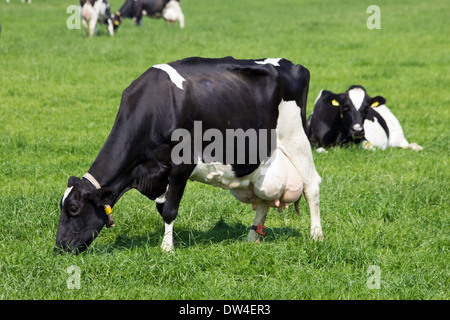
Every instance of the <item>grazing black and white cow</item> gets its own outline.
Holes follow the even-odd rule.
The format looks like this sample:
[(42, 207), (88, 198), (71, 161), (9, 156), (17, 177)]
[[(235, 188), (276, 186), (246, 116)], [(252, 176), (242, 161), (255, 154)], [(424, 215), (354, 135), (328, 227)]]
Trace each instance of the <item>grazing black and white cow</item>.
[(110, 6), (107, 0), (80, 0), (81, 14), (83, 23), (85, 30), (86, 36), (93, 37), (94, 35), (97, 23), (105, 24), (110, 35), (113, 36), (114, 34), (114, 30), (112, 21), (110, 13)]
[(382, 104), (383, 105), (373, 105), (368, 112), (364, 124), (364, 130), (365, 134), (364, 138), (363, 147), (367, 149), (379, 148), (384, 150), (388, 147), (399, 147), (405, 149), (411, 149), (417, 151), (424, 150), (421, 146), (416, 143), (409, 143), (405, 137), (399, 121), (386, 105)]
[(269, 207), (283, 207), (292, 203), (297, 204), (303, 192), (309, 205), (311, 216), (311, 238), (323, 239), (319, 206), (319, 187), (321, 179), (315, 168), (310, 145), (304, 130), (307, 96), (309, 84), (309, 71), (301, 65), (295, 65), (284, 59), (237, 60), (231, 57), (212, 59), (194, 57), (165, 64), (155, 65), (146, 71), (123, 92), (120, 106), (115, 123), (106, 141), (84, 178), (69, 177), (68, 186), (60, 203), (61, 211), (55, 246), (73, 252), (84, 250), (99, 233), (103, 226), (112, 224), (111, 209), (125, 192), (134, 188), (155, 202), (165, 224), (165, 234), (161, 248), (167, 251), (173, 250), (173, 226), (181, 199), (188, 179), (232, 190), (233, 195), (240, 201), (253, 204), (256, 214), (248, 236), (248, 241), (259, 241), (265, 229), (264, 224)]
[(122, 22), (124, 18), (131, 18), (135, 21), (136, 25), (141, 25), (141, 20), (144, 15), (154, 18), (160, 18), (161, 16), (167, 21), (173, 24), (174, 22), (178, 20), (181, 28), (184, 28), (184, 16), (181, 9), (180, 0), (126, 0), (122, 6), (112, 17), (114, 28), (117, 29)]
[(316, 147), (327, 147), (341, 145), (350, 142), (361, 142), (364, 136), (364, 121), (371, 106), (385, 104), (385, 99), (380, 96), (372, 98), (367, 94), (365, 89), (361, 86), (351, 86), (345, 93), (337, 94), (323, 89), (316, 100), (314, 109), (307, 121), (306, 133), (312, 145)]

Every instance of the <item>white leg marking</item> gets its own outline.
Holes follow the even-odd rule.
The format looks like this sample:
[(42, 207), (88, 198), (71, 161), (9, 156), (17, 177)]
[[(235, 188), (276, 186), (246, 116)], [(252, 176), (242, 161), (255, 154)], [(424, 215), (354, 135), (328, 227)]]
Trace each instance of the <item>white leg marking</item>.
[(168, 252), (172, 252), (174, 251), (173, 234), (173, 227), (174, 221), (173, 221), (169, 224), (165, 223), (165, 232), (161, 247), (162, 250)]
[(159, 69), (164, 71), (169, 75), (170, 79), (178, 88), (183, 90), (183, 86), (182, 85), (185, 80), (173, 67), (167, 64), (157, 64), (159, 65), (154, 65), (153, 68)]

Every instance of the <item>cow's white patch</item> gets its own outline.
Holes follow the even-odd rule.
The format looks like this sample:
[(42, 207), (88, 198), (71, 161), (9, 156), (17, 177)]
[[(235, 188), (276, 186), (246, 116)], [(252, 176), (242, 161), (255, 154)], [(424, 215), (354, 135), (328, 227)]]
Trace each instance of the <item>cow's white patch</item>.
[(64, 193), (62, 200), (62, 204), (64, 204), (65, 201), (68, 195), (69, 195), (73, 188), (73, 186), (68, 188), (67, 188)]
[(279, 61), (282, 59), (280, 58), (266, 58), (265, 60), (261, 61), (255, 61), (256, 64), (260, 64), (263, 65), (268, 64), (272, 64), (274, 66), (280, 66), (279, 63)]
[(388, 137), (385, 131), (378, 121), (375, 117), (373, 122), (367, 119), (366, 118), (363, 125), (365, 134), (364, 133), (365, 138), (369, 143), (369, 145), (363, 145), (365, 149), (370, 149), (374, 147), (379, 148), (385, 150), (388, 146)]
[(359, 88), (354, 88), (349, 91), (349, 97), (353, 104), (357, 111), (358, 110), (361, 108), (365, 95), (365, 91), (363, 89)]
[(405, 147), (409, 144), (405, 137), (401, 126), (398, 120), (395, 116), (386, 105), (381, 105), (373, 109), (378, 112), (385, 121), (389, 130), (389, 147)]
[(184, 28), (184, 16), (182, 12), (181, 7), (179, 2), (174, 0), (170, 0), (166, 5), (162, 13), (162, 15), (166, 21), (173, 23), (178, 20), (180, 25), (180, 28)]
[(239, 178), (241, 179), (236, 178), (232, 169), (232, 166), (228, 164), (223, 164), (218, 162), (204, 163), (199, 158), (197, 164), (190, 177), (190, 179), (196, 181), (215, 186), (216, 187), (220, 187), (225, 189), (244, 188), (248, 187), (249, 183), (249, 179)]
[(154, 65), (153, 68), (159, 69), (164, 71), (169, 75), (170, 79), (178, 88), (183, 90), (183, 85), (182, 85), (185, 80), (173, 67), (167, 64), (157, 64), (159, 65)]
[(154, 200), (157, 203), (161, 204), (166, 202), (166, 196), (168, 192), (169, 186), (168, 184), (166, 190), (162, 195), (161, 195)]

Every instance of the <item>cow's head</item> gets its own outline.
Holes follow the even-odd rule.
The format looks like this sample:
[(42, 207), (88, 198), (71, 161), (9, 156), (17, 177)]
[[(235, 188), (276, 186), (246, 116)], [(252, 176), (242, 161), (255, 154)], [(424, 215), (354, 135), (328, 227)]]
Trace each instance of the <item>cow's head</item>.
[(120, 12), (121, 11), (115, 12), (117, 13), (112, 14), (111, 19), (113, 24), (114, 32), (117, 29), (122, 22), (123, 18)]
[(364, 131), (363, 124), (370, 107), (375, 107), (379, 105), (385, 104), (386, 101), (383, 97), (379, 96), (372, 98), (367, 94), (365, 89), (361, 86), (355, 85), (349, 88), (345, 93), (339, 94), (332, 94), (328, 97), (327, 102), (331, 108), (339, 108), (339, 112), (342, 123), (345, 129), (344, 135), (349, 139), (360, 140), (364, 137)]
[(88, 180), (75, 177), (70, 177), (68, 181), (68, 188), (61, 199), (60, 206), (61, 211), (59, 225), (56, 237), (56, 250), (78, 253), (85, 250), (90, 243), (94, 240), (104, 226), (110, 222), (106, 213), (111, 211), (105, 212), (105, 205), (112, 202), (113, 191), (106, 189), (96, 189)]

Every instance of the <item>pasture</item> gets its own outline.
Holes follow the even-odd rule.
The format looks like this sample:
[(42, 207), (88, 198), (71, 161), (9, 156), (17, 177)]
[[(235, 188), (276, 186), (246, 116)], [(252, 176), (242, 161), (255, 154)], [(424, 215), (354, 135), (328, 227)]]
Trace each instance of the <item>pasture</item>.
[[(144, 18), (142, 27), (136, 27), (127, 19), (112, 39), (104, 26), (99, 27), (97, 37), (86, 39), (83, 30), (66, 28), (67, 8), (78, 1), (36, 0), (30, 5), (12, 0), (10, 4), (0, 3), (0, 299), (450, 299), (449, 249), (450, 239), (449, 190), (449, 130), (450, 80), (448, 2), (444, 0), (422, 0), (376, 1), (381, 10), (381, 29), (369, 30), (366, 25), (369, 2), (344, 0), (309, 1), (299, 0), (182, 0), (182, 8), (187, 21), (185, 29), (170, 26), (162, 20)], [(222, 57), (230, 55), (239, 58), (283, 57), (308, 68), (311, 73), (307, 114), (312, 111), (315, 99), (322, 88), (343, 93), (352, 84), (362, 84), (371, 96), (382, 95), (402, 125), (407, 139), (424, 147), (423, 151), (392, 149), (374, 152), (354, 146), (329, 150), (326, 154), (313, 153), (316, 167), (321, 177), (321, 215), (325, 242), (312, 242), (309, 238), (310, 217), (306, 201), (301, 200), (299, 218), (292, 207), (281, 213), (272, 208), (267, 219), (268, 234), (262, 244), (248, 244), (245, 240), (254, 216), (251, 206), (237, 202), (228, 191), (192, 182), (188, 183), (175, 225), (178, 247), (173, 255), (160, 251), (165, 226), (153, 203), (135, 191), (126, 193), (114, 208), (115, 229), (104, 229), (87, 251), (79, 255), (54, 255), (53, 250), (59, 217), (59, 203), (70, 175), (82, 176), (90, 167), (113, 125), (123, 90), (150, 66), (191, 56)], [(79, 268), (79, 287), (74, 289), (71, 265)], [(110, 0), (113, 13), (120, 8), (123, 0)]]

